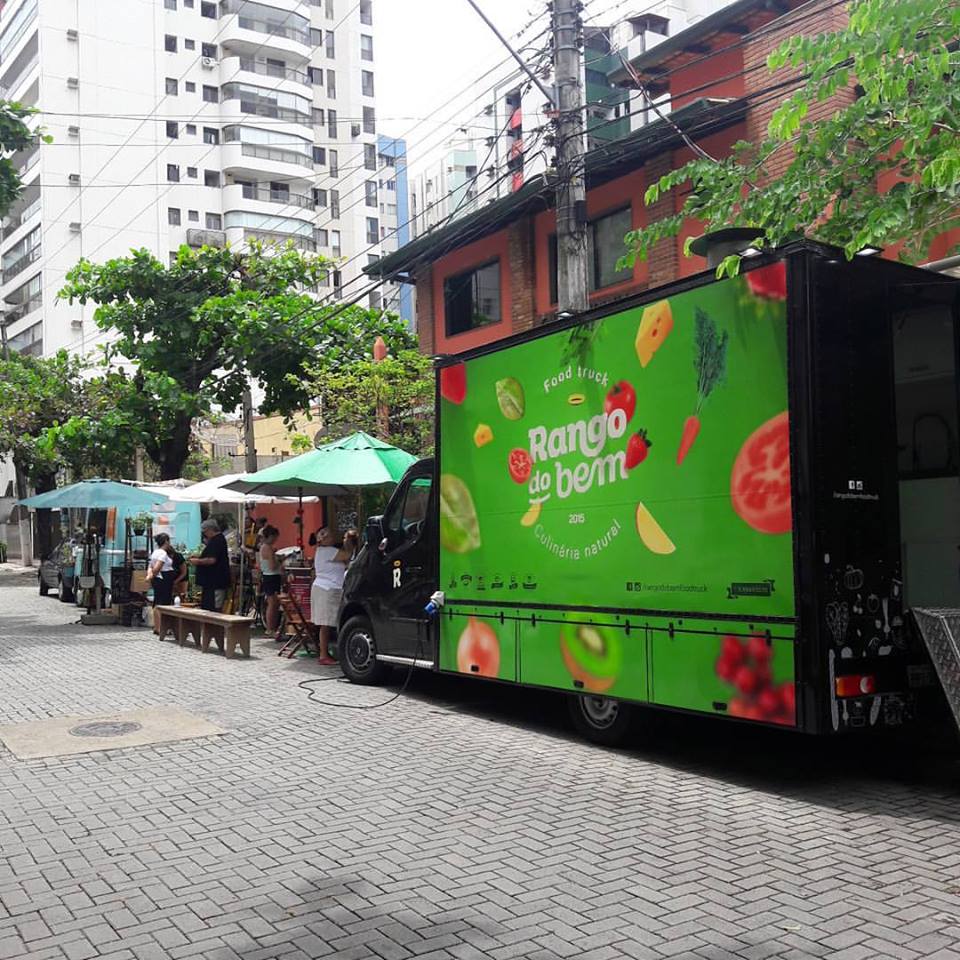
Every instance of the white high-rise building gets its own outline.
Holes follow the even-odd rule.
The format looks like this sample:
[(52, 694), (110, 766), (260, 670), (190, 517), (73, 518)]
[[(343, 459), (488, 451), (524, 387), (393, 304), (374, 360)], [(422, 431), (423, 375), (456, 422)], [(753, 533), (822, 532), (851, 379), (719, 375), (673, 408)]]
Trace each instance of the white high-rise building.
[(0, 248), (4, 321), (11, 349), (48, 354), (62, 348), (84, 353), (107, 338), (94, 326), (91, 308), (56, 301), (66, 273), (82, 256), (99, 263), (143, 246), (165, 261), (183, 244), (241, 246), (249, 238), (281, 241), (343, 260), (330, 279), (330, 292), (362, 290), (361, 270), (380, 250), (374, 65), (374, 0), (12, 0), (0, 5), (0, 85), (3, 97), (39, 108), (35, 122), (54, 138), (17, 156), (26, 189), (5, 220)]

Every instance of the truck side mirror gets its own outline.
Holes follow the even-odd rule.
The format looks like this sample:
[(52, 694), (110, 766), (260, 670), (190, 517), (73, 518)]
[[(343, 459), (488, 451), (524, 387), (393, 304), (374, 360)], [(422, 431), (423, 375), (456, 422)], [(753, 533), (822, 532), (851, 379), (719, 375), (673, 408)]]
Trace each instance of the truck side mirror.
[(372, 546), (378, 544), (384, 538), (383, 527), (383, 520), (382, 516), (368, 517), (365, 534), (367, 543)]

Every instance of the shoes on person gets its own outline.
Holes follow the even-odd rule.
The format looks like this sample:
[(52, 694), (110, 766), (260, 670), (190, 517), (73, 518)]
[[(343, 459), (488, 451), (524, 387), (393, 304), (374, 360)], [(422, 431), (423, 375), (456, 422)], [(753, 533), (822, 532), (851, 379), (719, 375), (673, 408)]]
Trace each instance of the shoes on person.
[(329, 657), (319, 658), (319, 656), (317, 662), (321, 665), (337, 665), (339, 661)]

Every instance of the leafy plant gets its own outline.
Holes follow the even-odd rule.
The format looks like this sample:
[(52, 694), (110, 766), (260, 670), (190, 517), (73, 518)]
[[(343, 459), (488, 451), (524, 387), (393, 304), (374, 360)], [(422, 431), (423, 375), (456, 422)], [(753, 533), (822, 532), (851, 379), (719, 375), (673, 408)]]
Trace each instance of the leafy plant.
[[(866, 246), (884, 247), (904, 243), (903, 255), (917, 260), (926, 256), (933, 238), (960, 225), (960, 55), (955, 41), (960, 32), (960, 0), (851, 0), (847, 27), (813, 36), (794, 35), (768, 57), (769, 70), (801, 77), (800, 85), (775, 111), (763, 139), (756, 143), (741, 141), (720, 161), (698, 158), (670, 172), (648, 187), (644, 201), (650, 205), (677, 188), (692, 187), (674, 214), (654, 221), (626, 236), (629, 253), (619, 262), (624, 267), (647, 257), (657, 242), (678, 235), (688, 217), (700, 221), (708, 231), (728, 225), (758, 229), (757, 244), (777, 245), (804, 236), (841, 247), (849, 258)], [(836, 109), (826, 116), (811, 117), (812, 106), (835, 97)], [(740, 261), (730, 256), (718, 267), (718, 275), (735, 275)], [(855, 97), (847, 94), (856, 82)]]

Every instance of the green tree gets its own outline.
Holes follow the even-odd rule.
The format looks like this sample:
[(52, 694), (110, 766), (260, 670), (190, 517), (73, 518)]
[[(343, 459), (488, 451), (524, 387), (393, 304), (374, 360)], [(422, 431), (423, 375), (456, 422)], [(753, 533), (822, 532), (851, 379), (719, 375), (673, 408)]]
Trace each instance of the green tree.
[(255, 244), (244, 254), (225, 249), (181, 247), (175, 262), (167, 266), (145, 249), (100, 265), (84, 260), (71, 270), (60, 296), (72, 301), (96, 303), (95, 323), (115, 335), (107, 348), (107, 359), (124, 358), (135, 365), (133, 407), (145, 429), (145, 449), (158, 466), (162, 480), (178, 478), (191, 452), (191, 426), (195, 418), (207, 416), (216, 408), (229, 413), (239, 409), (244, 388), (253, 380), (265, 391), (261, 412), (288, 415), (309, 406), (311, 398), (305, 368), (317, 354), (333, 363), (353, 359), (376, 333), (377, 326), (391, 326), (370, 313), (321, 304), (308, 292), (325, 282), (330, 266), (323, 258), (305, 255), (291, 248), (266, 248)]
[(0, 171), (0, 217), (5, 216), (22, 191), (22, 182), (13, 157), (14, 153), (24, 150), (40, 141), (49, 142), (50, 138), (37, 131), (31, 130), (24, 121), (37, 113), (36, 109), (7, 101), (0, 101)]
[[(842, 247), (849, 257), (866, 246), (886, 247), (904, 241), (906, 256), (922, 260), (935, 236), (960, 224), (960, 54), (956, 43), (960, 30), (960, 0), (852, 0), (846, 28), (814, 36), (793, 36), (769, 56), (768, 65), (772, 72), (796, 71), (801, 79), (797, 90), (777, 108), (761, 143), (738, 142), (729, 156), (716, 161), (698, 157), (649, 186), (644, 200), (651, 205), (667, 192), (690, 185), (679, 212), (627, 234), (627, 263), (646, 258), (657, 241), (678, 235), (687, 216), (701, 221), (708, 230), (728, 226), (756, 228), (770, 247), (804, 236)], [(856, 84), (856, 95), (824, 119), (809, 119), (810, 107)], [(737, 269), (737, 258), (727, 258), (720, 272)], [(880, 182), (894, 185), (885, 193), (879, 189)]]
[(434, 385), (431, 360), (414, 349), (404, 349), (380, 362), (362, 359), (333, 370), (323, 367), (314, 370), (314, 388), (319, 399), (324, 432), (331, 440), (357, 430), (361, 430), (384, 439), (418, 456), (429, 456), (433, 451)]

